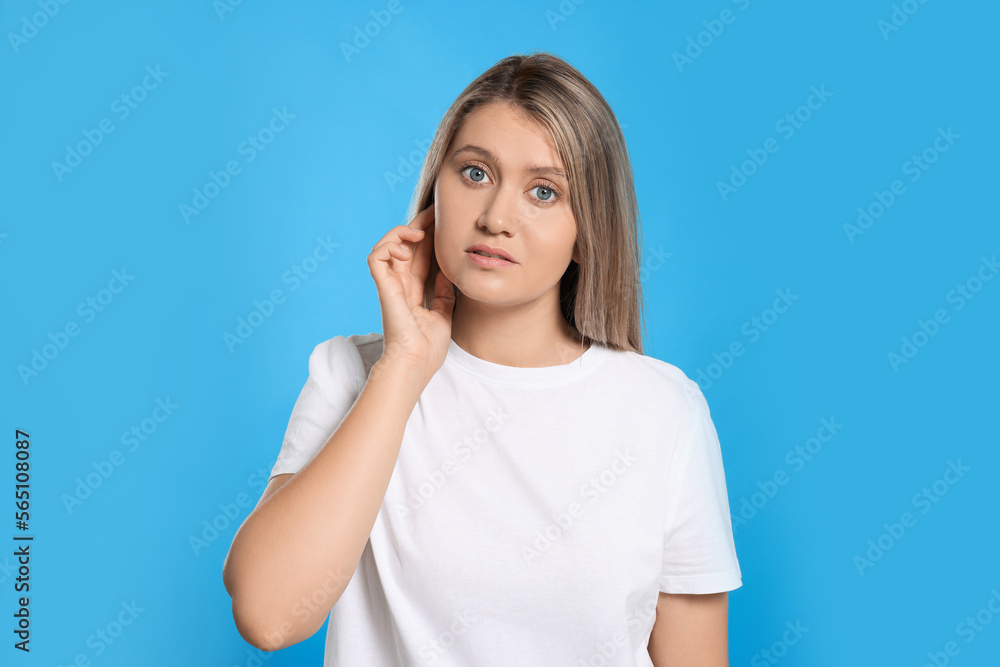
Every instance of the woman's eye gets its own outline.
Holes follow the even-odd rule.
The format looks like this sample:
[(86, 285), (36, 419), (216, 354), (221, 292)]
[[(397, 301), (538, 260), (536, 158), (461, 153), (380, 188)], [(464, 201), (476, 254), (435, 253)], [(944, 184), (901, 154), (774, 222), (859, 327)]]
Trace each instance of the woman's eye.
[(477, 182), (482, 182), (486, 179), (486, 175), (485, 171), (478, 167), (474, 166), (468, 166), (463, 169), (463, 171), (468, 171), (470, 180)]
[[(488, 183), (490, 182), (487, 174), (484, 169), (473, 165), (466, 165), (460, 169), (460, 173), (465, 174), (468, 179), (475, 183)], [(539, 191), (533, 196), (540, 201), (545, 202), (552, 202), (561, 195), (553, 189), (547, 186), (539, 186), (532, 187), (530, 191)]]
[(555, 194), (554, 190), (545, 186), (537, 186), (532, 190), (538, 190), (539, 192), (536, 196), (539, 200), (544, 201), (549, 201), (554, 198)]

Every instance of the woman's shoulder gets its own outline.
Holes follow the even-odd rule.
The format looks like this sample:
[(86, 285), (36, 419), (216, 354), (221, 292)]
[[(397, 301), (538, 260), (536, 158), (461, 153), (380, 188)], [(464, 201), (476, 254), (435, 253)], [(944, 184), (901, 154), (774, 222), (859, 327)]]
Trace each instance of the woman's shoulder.
[(635, 382), (649, 391), (660, 391), (684, 398), (686, 402), (696, 401), (703, 396), (699, 385), (693, 380), (679, 367), (662, 359), (633, 351), (615, 351), (614, 357), (617, 357), (619, 364), (627, 368), (628, 373)]
[(357, 349), (363, 364), (365, 377), (367, 378), (373, 365), (381, 358), (383, 350), (383, 334), (374, 332), (366, 334), (356, 334), (347, 336), (347, 338)]
[(324, 358), (330, 366), (346, 365), (353, 365), (359, 371), (359, 380), (367, 378), (373, 365), (381, 358), (383, 347), (383, 333), (370, 332), (366, 334), (337, 335), (318, 344), (313, 353)]

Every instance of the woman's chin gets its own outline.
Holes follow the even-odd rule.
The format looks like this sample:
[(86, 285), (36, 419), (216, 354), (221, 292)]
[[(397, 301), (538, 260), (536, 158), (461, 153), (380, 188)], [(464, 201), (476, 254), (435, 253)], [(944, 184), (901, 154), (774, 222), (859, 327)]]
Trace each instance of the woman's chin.
[(456, 285), (458, 300), (484, 307), (508, 307), (517, 305), (522, 302), (512, 296), (510, 289), (501, 286), (494, 289), (485, 289), (480, 286), (467, 286), (466, 290)]

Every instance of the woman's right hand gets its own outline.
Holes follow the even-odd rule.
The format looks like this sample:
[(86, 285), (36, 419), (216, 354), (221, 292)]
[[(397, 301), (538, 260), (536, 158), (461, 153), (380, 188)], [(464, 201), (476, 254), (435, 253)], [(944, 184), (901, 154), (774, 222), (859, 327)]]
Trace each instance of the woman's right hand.
[(381, 311), (384, 349), (379, 365), (400, 365), (429, 380), (444, 363), (451, 338), (452, 312), (455, 301), (454, 286), (439, 269), (436, 277), (433, 303), (431, 311), (423, 307), (424, 284), (429, 271), (431, 255), (434, 251), (434, 203), (415, 215), (409, 224), (393, 227), (373, 248), (367, 260), (371, 274), (376, 284)]

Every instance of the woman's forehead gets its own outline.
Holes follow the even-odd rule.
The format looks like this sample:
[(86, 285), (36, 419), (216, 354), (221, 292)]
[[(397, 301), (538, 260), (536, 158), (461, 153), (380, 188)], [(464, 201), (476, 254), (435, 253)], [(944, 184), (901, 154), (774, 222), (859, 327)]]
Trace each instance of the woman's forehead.
[(552, 137), (548, 130), (522, 113), (517, 113), (506, 105), (492, 104), (474, 111), (466, 117), (451, 143), (450, 153), (446, 157), (451, 159), (461, 153), (474, 153), (485, 159), (501, 163), (509, 168), (519, 168), (533, 172), (552, 171), (565, 178), (564, 168)]

